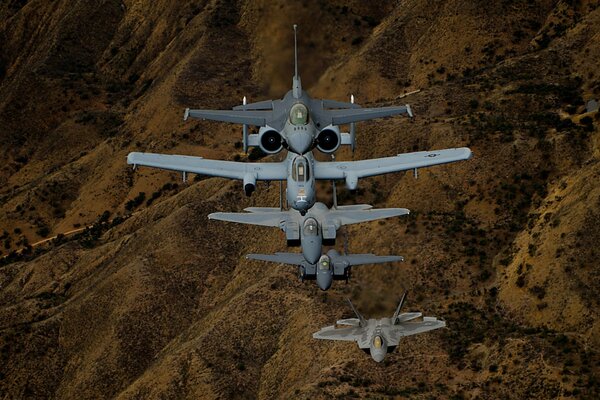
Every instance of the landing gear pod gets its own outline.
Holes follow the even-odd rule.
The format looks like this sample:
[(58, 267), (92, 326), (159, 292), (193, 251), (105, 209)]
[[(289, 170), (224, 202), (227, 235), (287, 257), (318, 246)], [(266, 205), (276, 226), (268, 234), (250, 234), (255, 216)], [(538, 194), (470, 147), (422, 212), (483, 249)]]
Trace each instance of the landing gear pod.
[(246, 195), (249, 196), (255, 191), (256, 185), (256, 175), (248, 173), (244, 176), (243, 183), (244, 190)]

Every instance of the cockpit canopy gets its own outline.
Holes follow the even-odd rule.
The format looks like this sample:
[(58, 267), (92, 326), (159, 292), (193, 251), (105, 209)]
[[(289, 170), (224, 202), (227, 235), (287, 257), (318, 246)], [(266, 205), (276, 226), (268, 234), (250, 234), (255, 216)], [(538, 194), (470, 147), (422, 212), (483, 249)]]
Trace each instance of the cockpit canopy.
[(298, 103), (291, 107), (290, 114), (290, 123), (293, 125), (306, 125), (308, 122), (308, 109), (304, 104)]
[(330, 268), (330, 258), (326, 255), (322, 255), (324, 256), (321, 256), (318, 263), (319, 265), (319, 269), (323, 271), (329, 270)]
[(318, 234), (318, 225), (317, 221), (313, 218), (307, 218), (303, 226), (303, 231), (305, 236), (317, 236)]
[(309, 165), (307, 159), (301, 156), (294, 158), (292, 169), (292, 179), (297, 182), (301, 182), (302, 183), (307, 181), (310, 177)]
[(382, 336), (376, 335), (373, 341), (373, 344), (374, 348), (379, 349), (382, 347), (383, 341), (381, 337)]

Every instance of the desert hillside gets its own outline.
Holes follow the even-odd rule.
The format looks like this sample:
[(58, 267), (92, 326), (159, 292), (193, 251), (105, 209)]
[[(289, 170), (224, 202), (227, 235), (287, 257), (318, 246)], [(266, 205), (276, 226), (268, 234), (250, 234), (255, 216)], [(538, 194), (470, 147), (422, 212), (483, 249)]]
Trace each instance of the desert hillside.
[[(600, 248), (600, 115), (593, 102), (600, 100), (600, 1), (466, 1), (462, 0), (342, 1), (225, 0), (137, 1), (0, 0), (0, 371), (0, 399), (318, 398), (515, 399), (600, 398)], [(184, 184), (176, 173), (127, 167), (125, 157), (131, 151), (164, 152), (230, 160), (250, 160), (241, 150), (241, 126), (222, 123), (182, 120), (184, 108), (233, 108), (245, 95), (252, 101), (282, 97), (292, 84), (294, 23), (299, 25), (299, 66), (304, 88), (313, 96), (346, 101), (352, 93), (360, 105), (379, 106), (410, 103), (417, 118), (396, 117), (357, 124), (357, 151), (340, 150), (337, 159), (364, 159), (414, 151), (469, 146), (475, 157), (466, 162), (420, 170), (417, 180), (409, 172), (361, 180), (357, 194), (339, 188), (340, 203), (410, 208), (410, 216), (348, 227), (346, 234), (349, 251), (404, 255), (405, 263), (354, 268), (350, 283), (336, 282), (328, 292), (321, 292), (313, 282), (299, 282), (295, 269), (244, 259), (246, 253), (287, 251), (281, 231), (207, 220), (208, 213), (279, 204), (279, 184), (260, 184), (251, 198), (245, 197), (240, 182), (196, 176)], [(351, 343), (315, 341), (311, 333), (351, 313), (344, 300), (349, 297), (367, 317), (391, 316), (403, 289), (410, 292), (406, 309), (445, 319), (448, 328), (407, 338), (379, 365)], [(318, 196), (330, 204), (331, 189), (323, 184)], [(41, 246), (30, 245), (57, 236)]]

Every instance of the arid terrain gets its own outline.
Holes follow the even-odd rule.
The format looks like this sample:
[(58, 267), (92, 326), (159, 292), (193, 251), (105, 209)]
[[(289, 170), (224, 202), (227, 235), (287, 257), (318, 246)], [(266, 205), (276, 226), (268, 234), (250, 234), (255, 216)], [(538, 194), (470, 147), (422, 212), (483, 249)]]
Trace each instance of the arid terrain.
[[(467, 1), (463, 0), (339, 1), (228, 0), (136, 1), (1, 0), (0, 13), (0, 399), (327, 398), (500, 399), (600, 399), (600, 115), (589, 100), (600, 100), (600, 1)], [(411, 215), (347, 228), (349, 251), (404, 255), (405, 263), (355, 268), (350, 283), (336, 282), (328, 292), (321, 292), (313, 282), (299, 282), (294, 268), (246, 260), (245, 253), (287, 251), (284, 235), (276, 230), (207, 220), (207, 213), (279, 204), (279, 184), (260, 184), (252, 198), (245, 197), (240, 182), (194, 176), (185, 185), (178, 174), (141, 168), (133, 172), (124, 160), (129, 151), (165, 152), (231, 160), (249, 160), (241, 149), (241, 126), (222, 123), (182, 120), (184, 108), (230, 108), (242, 102), (281, 97), (290, 88), (293, 71), (293, 22), (299, 25), (299, 66), (304, 88), (313, 96), (346, 101), (352, 93), (360, 105), (379, 106), (410, 103), (416, 115), (358, 123), (356, 151), (340, 150), (337, 159), (367, 159), (412, 151), (469, 146), (475, 155), (470, 161), (420, 170), (418, 178), (402, 173), (361, 180), (359, 192), (351, 195), (340, 182), (339, 202), (410, 208)], [(367, 317), (391, 316), (403, 290), (410, 290), (406, 309), (445, 319), (448, 328), (407, 338), (379, 365), (352, 343), (313, 341), (312, 332), (352, 314), (344, 300), (349, 297)], [(318, 196), (331, 204), (331, 189), (323, 184)], [(52, 236), (58, 237), (38, 247), (30, 245)], [(87, 226), (91, 227), (69, 236), (64, 233)], [(398, 98), (420, 88), (419, 94)]]

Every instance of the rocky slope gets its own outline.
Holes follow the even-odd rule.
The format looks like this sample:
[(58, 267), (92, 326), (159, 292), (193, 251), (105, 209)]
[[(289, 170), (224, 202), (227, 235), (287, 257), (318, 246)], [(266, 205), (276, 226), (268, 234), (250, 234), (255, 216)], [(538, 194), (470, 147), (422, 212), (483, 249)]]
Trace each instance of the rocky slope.
[[(0, 222), (3, 258), (0, 264), (0, 392), (3, 398), (406, 398), (597, 398), (599, 394), (598, 244), (600, 240), (599, 113), (586, 111), (585, 102), (600, 97), (600, 9), (597, 1), (467, 2), (462, 0), (381, 2), (187, 1), (13, 1), (0, 2)], [(339, 201), (410, 208), (411, 216), (347, 229), (350, 251), (405, 255), (405, 264), (356, 268), (350, 284), (337, 283), (327, 294), (296, 279), (294, 270), (243, 259), (246, 253), (285, 250), (281, 232), (206, 220), (209, 212), (278, 204), (278, 185), (263, 186), (248, 200), (238, 182), (198, 177), (185, 186), (176, 174), (145, 169), (133, 173), (124, 163), (129, 150), (190, 154), (223, 159), (246, 158), (240, 149), (241, 128), (227, 124), (181, 121), (184, 107), (232, 107), (245, 95), (252, 101), (282, 96), (292, 82), (292, 23), (300, 24), (300, 73), (310, 95), (345, 100), (352, 92), (361, 104), (384, 105), (411, 102), (417, 119), (396, 118), (359, 124), (357, 153), (340, 150), (339, 159), (381, 157), (401, 152), (467, 145), (475, 154), (469, 162), (420, 171), (418, 180), (404, 173), (364, 180), (356, 196), (341, 190)], [(343, 300), (349, 296), (368, 317), (391, 314), (403, 288), (411, 291), (408, 308), (447, 319), (448, 329), (406, 339), (382, 365), (375, 364), (353, 344), (313, 341), (311, 333), (350, 313)], [(93, 228), (32, 249), (27, 244), (92, 224)], [(396, 97), (417, 88), (422, 91), (404, 100)], [(318, 195), (330, 203), (326, 185)]]

